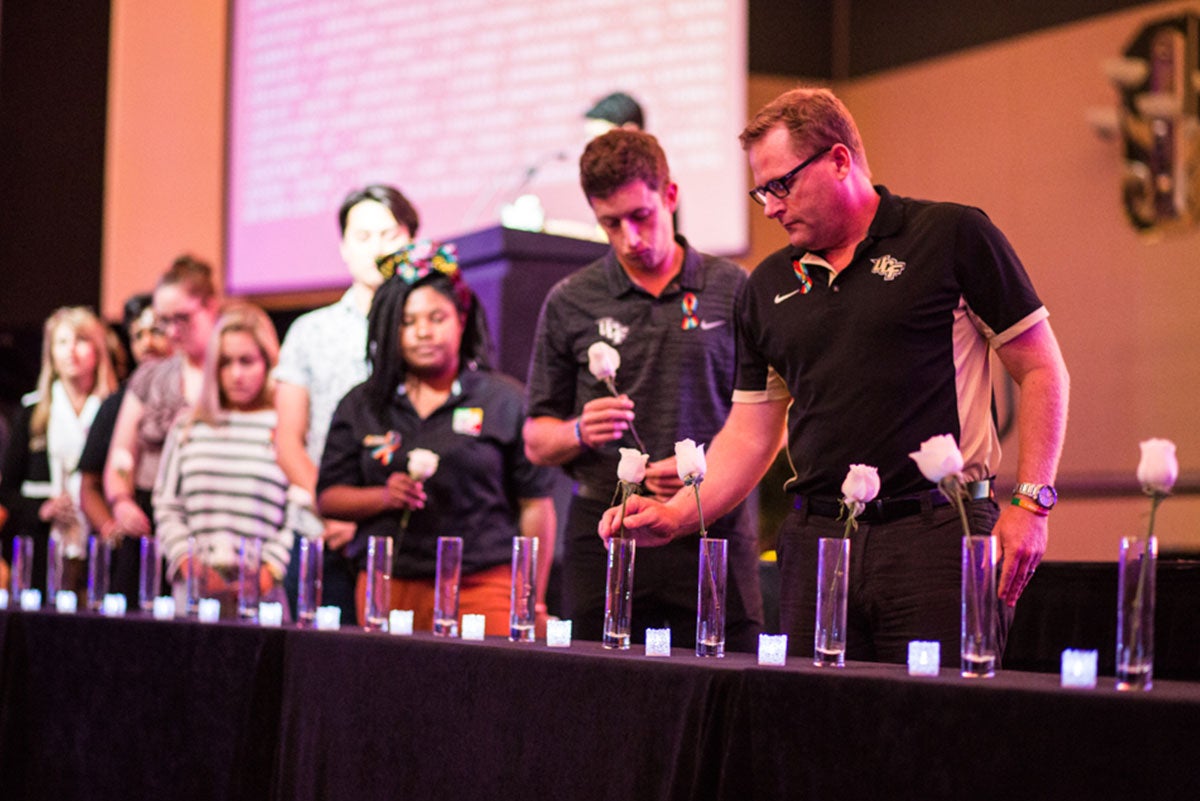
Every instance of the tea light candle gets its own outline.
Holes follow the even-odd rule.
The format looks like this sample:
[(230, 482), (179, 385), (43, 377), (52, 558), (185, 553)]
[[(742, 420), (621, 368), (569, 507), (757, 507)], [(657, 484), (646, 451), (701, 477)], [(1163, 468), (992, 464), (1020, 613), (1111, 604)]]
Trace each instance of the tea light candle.
[(572, 636), (572, 620), (547, 620), (546, 643), (548, 647), (566, 648), (570, 647)]
[(316, 622), (316, 629), (326, 631), (336, 631), (340, 629), (341, 608), (336, 606), (322, 606), (317, 609)]
[(265, 627), (281, 627), (283, 618), (283, 608), (281, 603), (277, 602), (260, 602), (258, 609), (258, 617), (260, 626)]
[(939, 675), (940, 661), (940, 641), (910, 641), (908, 651), (908, 671), (910, 676), (928, 676), (935, 677)]
[(486, 624), (486, 619), (485, 615), (479, 614), (464, 614), (462, 617), (462, 639), (480, 641), (484, 640)]
[(786, 663), (788, 638), (787, 634), (773, 635), (763, 633), (759, 635), (758, 664), (764, 666), (784, 666)]
[(1097, 668), (1098, 652), (1094, 650), (1077, 650), (1067, 649), (1062, 652), (1061, 661), (1061, 686), (1065, 688), (1095, 688), (1097, 681)]
[(389, 612), (388, 627), (388, 631), (394, 635), (399, 635), (408, 636), (413, 634), (414, 614), (414, 610), (392, 610)]
[(153, 604), (152, 611), (154, 619), (159, 620), (171, 620), (175, 618), (176, 614), (176, 605), (173, 597), (169, 596), (160, 596), (153, 599)]
[(21, 610), (26, 611), (39, 611), (42, 605), (42, 600), (41, 591), (37, 589), (26, 589), (21, 591), (19, 601)]
[(669, 628), (663, 628), (659, 629), (647, 628), (645, 634), (645, 655), (649, 657), (669, 657), (671, 650), (671, 632)]
[(198, 604), (198, 618), (201, 623), (214, 623), (219, 621), (220, 617), (220, 600), (212, 598), (201, 598)]
[(61, 590), (56, 593), (55, 600), (55, 606), (58, 613), (71, 614), (77, 612), (78, 598), (75, 592), (67, 590)]
[(127, 610), (127, 600), (124, 594), (116, 593), (109, 593), (104, 596), (102, 603), (101, 611), (103, 615), (113, 617), (119, 617), (124, 616)]

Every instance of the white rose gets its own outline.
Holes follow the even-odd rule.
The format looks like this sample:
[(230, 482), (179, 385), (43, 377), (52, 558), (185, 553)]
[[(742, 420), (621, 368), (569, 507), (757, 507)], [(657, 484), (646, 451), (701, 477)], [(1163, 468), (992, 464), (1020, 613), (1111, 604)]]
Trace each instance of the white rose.
[(416, 481), (424, 481), (436, 474), (439, 464), (439, 455), (424, 448), (416, 448), (408, 453), (407, 470), (409, 476)]
[(1140, 442), (1141, 457), (1137, 470), (1137, 478), (1146, 494), (1161, 495), (1169, 494), (1178, 477), (1179, 468), (1176, 453), (1176, 444), (1169, 440), (1155, 438)]
[(620, 364), (620, 356), (618, 351), (604, 341), (597, 341), (588, 348), (589, 372), (599, 381), (606, 381), (614, 379)]
[(875, 499), (880, 491), (880, 481), (877, 468), (873, 466), (855, 464), (850, 466), (841, 488), (844, 502), (847, 506), (855, 510), (855, 516), (862, 511), (863, 505)]
[(937, 485), (946, 477), (960, 475), (964, 465), (963, 457), (952, 435), (945, 434), (932, 437), (922, 443), (919, 451), (909, 454), (925, 477)]
[(677, 472), (680, 479), (686, 482), (690, 480), (697, 483), (704, 478), (706, 471), (706, 461), (702, 445), (697, 445), (692, 439), (686, 439), (675, 443), (675, 453), (677, 465)]
[(622, 481), (631, 484), (640, 484), (644, 479), (649, 455), (632, 448), (619, 448), (620, 459), (617, 469), (618, 478)]
[(315, 508), (315, 502), (312, 493), (306, 489), (297, 485), (293, 484), (288, 487), (286, 494), (286, 498), (288, 503), (301, 507), (310, 509)]

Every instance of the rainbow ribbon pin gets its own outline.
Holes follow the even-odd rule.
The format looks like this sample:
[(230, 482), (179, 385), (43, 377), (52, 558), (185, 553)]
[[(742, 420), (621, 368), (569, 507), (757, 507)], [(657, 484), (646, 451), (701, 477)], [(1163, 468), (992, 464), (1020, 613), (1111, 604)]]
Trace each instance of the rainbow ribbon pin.
[(390, 466), (396, 453), (401, 445), (401, 437), (398, 431), (389, 431), (385, 434), (379, 435), (368, 435), (363, 438), (363, 445), (371, 449), (371, 457), (379, 462), (384, 466)]
[(813, 281), (806, 267), (799, 259), (793, 261), (793, 271), (801, 285), (800, 294), (807, 294), (813, 289)]
[(693, 293), (687, 292), (681, 301), (681, 306), (683, 313), (683, 317), (681, 326), (682, 330), (691, 330), (697, 328), (699, 324), (698, 318), (695, 314), (695, 310), (698, 304), (698, 301)]

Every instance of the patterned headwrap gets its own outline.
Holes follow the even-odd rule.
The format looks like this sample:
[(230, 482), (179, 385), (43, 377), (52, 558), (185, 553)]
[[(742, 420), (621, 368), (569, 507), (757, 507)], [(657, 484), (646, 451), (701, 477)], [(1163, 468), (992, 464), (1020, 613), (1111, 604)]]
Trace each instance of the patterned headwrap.
[(419, 281), (432, 274), (439, 274), (450, 280), (461, 311), (465, 313), (471, 309), (472, 295), (459, 270), (455, 244), (423, 239), (408, 244), (391, 254), (376, 259), (377, 267), (385, 279), (396, 278), (411, 287)]

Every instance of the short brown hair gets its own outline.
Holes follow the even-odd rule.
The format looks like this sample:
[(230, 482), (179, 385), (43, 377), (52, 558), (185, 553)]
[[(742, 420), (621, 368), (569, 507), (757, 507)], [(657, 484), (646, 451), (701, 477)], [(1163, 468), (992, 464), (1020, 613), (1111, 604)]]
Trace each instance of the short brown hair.
[(797, 152), (816, 151), (840, 143), (850, 150), (855, 160), (869, 174), (865, 152), (857, 126), (848, 109), (830, 90), (823, 88), (797, 88), (781, 94), (757, 112), (749, 122), (739, 137), (743, 149), (747, 150), (778, 125), (783, 125), (789, 132), (791, 141)]
[(216, 290), (211, 265), (188, 254), (184, 254), (176, 258), (165, 274), (160, 279), (156, 287), (178, 285), (190, 296), (206, 303), (216, 295)]
[(670, 174), (665, 153), (654, 136), (644, 132), (618, 128), (597, 137), (588, 144), (580, 159), (580, 179), (582, 188), (589, 201), (593, 198), (606, 198), (625, 185), (636, 180), (642, 180), (651, 191), (662, 192), (670, 182)]

